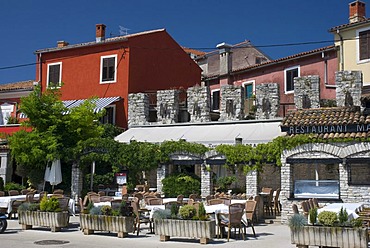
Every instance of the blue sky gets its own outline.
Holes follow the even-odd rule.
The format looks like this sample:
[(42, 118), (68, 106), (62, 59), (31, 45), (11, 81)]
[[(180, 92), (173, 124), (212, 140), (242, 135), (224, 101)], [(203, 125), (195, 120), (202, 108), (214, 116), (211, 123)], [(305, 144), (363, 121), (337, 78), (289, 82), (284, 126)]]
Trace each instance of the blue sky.
[[(165, 28), (170, 35), (182, 46), (207, 51), (214, 50), (217, 44), (224, 42), (235, 44), (249, 39), (255, 46), (312, 42), (333, 40), (332, 34), (328, 33), (328, 29), (335, 26), (348, 23), (348, 5), (351, 0), (221, 0), (119, 0), (65, 0), (61, 1), (43, 0), (0, 0), (1, 35), (0, 40), (1, 53), (0, 64), (0, 84), (35, 79), (35, 65), (6, 69), (6, 68), (35, 62), (36, 58), (33, 52), (38, 49), (55, 47), (58, 40), (64, 40), (72, 44), (95, 40), (95, 24), (103, 23), (107, 26), (106, 35), (120, 35), (120, 26), (127, 28), (129, 34), (160, 28)], [(333, 44), (330, 42), (306, 45), (263, 47), (259, 48), (274, 59)], [(370, 0), (363, 0), (367, 5), (367, 16), (369, 17)]]

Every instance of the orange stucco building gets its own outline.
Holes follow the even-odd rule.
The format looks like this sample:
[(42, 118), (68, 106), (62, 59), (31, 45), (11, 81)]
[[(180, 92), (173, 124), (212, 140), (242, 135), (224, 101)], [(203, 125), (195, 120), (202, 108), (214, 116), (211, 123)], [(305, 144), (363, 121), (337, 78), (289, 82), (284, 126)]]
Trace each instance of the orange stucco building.
[(72, 45), (60, 40), (57, 47), (38, 50), (35, 53), (37, 57), (36, 79), (41, 85), (43, 91), (48, 87), (60, 87), (62, 100), (66, 102), (66, 106), (76, 100), (80, 100), (95, 97), (103, 99), (105, 104), (112, 106), (111, 111), (107, 111), (108, 117), (113, 124), (123, 128), (127, 128), (128, 93), (148, 92), (157, 90), (175, 88), (186, 88), (200, 83), (201, 77), (201, 69), (164, 29), (160, 29), (111, 38), (105, 38), (105, 24), (96, 24), (96, 41)]

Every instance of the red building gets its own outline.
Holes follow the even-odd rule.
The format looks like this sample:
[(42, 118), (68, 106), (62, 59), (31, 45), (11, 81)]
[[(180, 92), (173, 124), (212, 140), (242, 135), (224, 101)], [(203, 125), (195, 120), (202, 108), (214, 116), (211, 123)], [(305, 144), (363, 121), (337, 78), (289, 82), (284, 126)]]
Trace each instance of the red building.
[(120, 127), (127, 128), (128, 93), (148, 92), (157, 90), (182, 87), (186, 88), (200, 83), (201, 77), (201, 69), (164, 29), (154, 30), (112, 38), (105, 38), (105, 24), (96, 24), (96, 41), (72, 45), (60, 40), (57, 47), (39, 50), (35, 52), (37, 56), (36, 80), (40, 83), (43, 91), (48, 87), (60, 87), (61, 93), (67, 107), (75, 106), (83, 101), (77, 101), (93, 97), (98, 97), (97, 108), (107, 108), (107, 114), (105, 122), (110, 122)]

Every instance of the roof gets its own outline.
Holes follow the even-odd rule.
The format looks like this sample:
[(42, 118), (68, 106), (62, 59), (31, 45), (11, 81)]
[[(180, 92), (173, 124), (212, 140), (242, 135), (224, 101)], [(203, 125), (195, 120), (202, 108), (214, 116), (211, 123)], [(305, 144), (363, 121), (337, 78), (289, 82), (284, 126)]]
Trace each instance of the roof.
[(35, 53), (42, 53), (58, 51), (63, 50), (78, 48), (83, 47), (99, 45), (116, 42), (126, 41), (127, 40), (134, 37), (145, 35), (158, 32), (162, 32), (166, 30), (164, 29), (156, 29), (158, 30), (153, 30), (145, 31), (133, 34), (131, 34), (109, 38), (107, 38), (103, 41), (98, 42), (96, 41), (81, 43), (72, 45), (68, 45), (63, 47), (56, 47), (37, 50), (36, 49)]
[(186, 53), (190, 54), (190, 53), (195, 55), (198, 56), (202, 56), (207, 53), (205, 53), (205, 52), (190, 48), (182, 47), (182, 48)]
[(312, 133), (317, 137), (326, 139), (335, 138), (365, 138), (370, 137), (370, 132), (368, 124), (370, 124), (370, 116), (365, 116), (360, 110), (359, 105), (354, 107), (336, 107), (328, 108), (310, 109), (290, 111), (281, 123), (281, 127), (282, 131), (286, 131), (292, 135), (307, 133)]
[(275, 120), (270, 120), (227, 122), (213, 122), (193, 124), (186, 123), (182, 124), (163, 125), (151, 126), (152, 125), (132, 127), (115, 138), (115, 140), (124, 143), (128, 143), (132, 140), (143, 142), (158, 143), (166, 141), (177, 141), (184, 138), (187, 142), (191, 142), (203, 144), (207, 146), (215, 146), (221, 144), (235, 144), (235, 138), (242, 138), (243, 144), (253, 144), (266, 143), (283, 134), (280, 130), (279, 124), (280, 126), (281, 119), (273, 119)]
[(13, 82), (15, 83), (0, 84), (0, 92), (21, 91), (19, 90), (33, 90), (34, 84), (33, 86), (34, 80), (27, 80), (29, 81)]
[(338, 26), (332, 27), (333, 28), (329, 29), (329, 32), (337, 32), (335, 31), (339, 30), (355, 27), (360, 26), (365, 24), (370, 23), (370, 18), (367, 18), (364, 20), (352, 23), (343, 24)]

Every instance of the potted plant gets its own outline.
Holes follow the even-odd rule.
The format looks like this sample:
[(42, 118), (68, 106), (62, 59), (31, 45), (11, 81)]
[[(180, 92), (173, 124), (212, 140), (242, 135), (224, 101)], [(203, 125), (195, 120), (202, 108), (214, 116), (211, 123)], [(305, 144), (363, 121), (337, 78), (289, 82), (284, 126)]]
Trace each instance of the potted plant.
[(120, 238), (123, 238), (127, 236), (129, 232), (134, 232), (134, 217), (133, 213), (132, 208), (126, 201), (121, 201), (118, 209), (112, 209), (111, 206), (105, 205), (107, 206), (94, 207), (91, 205), (88, 206), (88, 213), (80, 213), (80, 223), (81, 229), (85, 235), (93, 234), (95, 230), (96, 231), (102, 231), (117, 232), (117, 236)]
[[(289, 224), (291, 232), (291, 242), (299, 247), (317, 246), (334, 247), (346, 247), (350, 248), (361, 247), (367, 247), (369, 239), (368, 238), (367, 229), (361, 227), (363, 221), (359, 218), (348, 223), (348, 215), (345, 209), (342, 208), (339, 214), (339, 218), (337, 213), (329, 211), (323, 211), (317, 215), (317, 222), (314, 217), (309, 216), (311, 225), (308, 225), (306, 219), (303, 215), (295, 214), (289, 220)], [(311, 214), (315, 214), (314, 210)]]
[(165, 241), (169, 240), (171, 236), (180, 237), (186, 237), (199, 238), (201, 244), (206, 244), (215, 236), (215, 232), (216, 224), (214, 220), (209, 220), (209, 217), (206, 213), (203, 203), (199, 203), (198, 211), (194, 205), (186, 205), (181, 207), (180, 209), (173, 207), (171, 209), (161, 210), (156, 210), (153, 215), (155, 226), (155, 234), (160, 236), (160, 241)]
[(52, 232), (60, 231), (62, 227), (67, 227), (69, 223), (69, 215), (68, 211), (62, 211), (59, 206), (59, 202), (57, 198), (53, 197), (48, 198), (46, 195), (41, 199), (40, 204), (26, 202), (21, 204), (18, 208), (18, 216), (19, 222), (24, 230), (31, 229), (33, 225), (37, 226), (41, 226), (50, 227)]

